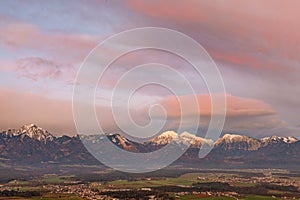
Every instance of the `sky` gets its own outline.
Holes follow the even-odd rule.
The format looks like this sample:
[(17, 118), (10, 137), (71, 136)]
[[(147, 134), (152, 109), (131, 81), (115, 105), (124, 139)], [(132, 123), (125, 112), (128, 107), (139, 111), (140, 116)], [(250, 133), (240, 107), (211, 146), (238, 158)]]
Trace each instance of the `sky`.
[[(258, 138), (272, 135), (300, 137), (300, 124), (298, 115), (300, 110), (300, 44), (300, 14), (298, 10), (300, 2), (295, 0), (283, 1), (276, 0), (272, 1), (262, 0), (246, 1), (230, 0), (202, 1), (190, 0), (184, 1), (174, 0), (158, 1), (135, 0), (121, 1), (114, 0), (68, 1), (53, 1), (49, 2), (8, 0), (0, 3), (0, 130), (19, 127), (25, 124), (34, 123), (57, 135), (65, 134), (74, 135), (76, 131), (72, 113), (72, 94), (76, 75), (82, 63), (91, 50), (108, 37), (129, 29), (145, 27), (161, 27), (179, 31), (189, 36), (202, 45), (216, 63), (223, 79), (226, 92), (227, 114), (223, 133), (238, 133)], [(187, 119), (195, 116), (202, 115), (200, 123), (203, 128), (207, 125), (211, 111), (210, 97), (203, 81), (193, 70), (189, 63), (169, 53), (156, 50), (141, 50), (126, 55), (114, 62), (99, 83), (96, 94), (97, 113), (105, 130), (109, 132), (119, 130), (112, 117), (109, 97), (112, 95), (112, 89), (117, 83), (121, 76), (134, 66), (151, 62), (161, 63), (169, 66), (183, 74), (195, 89), (200, 109), (192, 109), (186, 113)], [(129, 102), (133, 108), (130, 112), (137, 124), (144, 125), (148, 123), (148, 107), (154, 104), (160, 104), (167, 112), (168, 122), (165, 129), (176, 129), (180, 115), (180, 108), (175, 97), (166, 89), (156, 85), (140, 88)], [(178, 78), (161, 72), (160, 77), (168, 80), (179, 88), (183, 85)], [(181, 88), (179, 99), (188, 103), (192, 94)], [(142, 80), (150, 75), (145, 71), (136, 73), (135, 79)], [(188, 131), (191, 127), (188, 119), (185, 124)], [(154, 113), (155, 119), (160, 119), (159, 113)]]

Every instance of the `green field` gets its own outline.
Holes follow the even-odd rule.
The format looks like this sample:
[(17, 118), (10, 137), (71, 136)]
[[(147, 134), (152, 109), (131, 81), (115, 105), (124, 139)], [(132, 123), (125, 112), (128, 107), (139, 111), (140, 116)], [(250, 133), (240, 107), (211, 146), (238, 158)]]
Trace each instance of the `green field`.
[[(152, 188), (152, 191), (157, 192), (162, 192), (178, 200), (200, 199), (204, 200), (208, 199), (217, 200), (234, 200), (238, 197), (230, 196), (228, 192), (228, 196), (212, 196), (215, 195), (226, 195), (226, 193), (219, 193), (218, 191), (235, 191), (241, 194), (238, 199), (243, 200), (276, 200), (270, 195), (281, 196), (288, 196), (299, 195), (299, 193), (291, 190), (285, 190), (285, 188), (268, 188), (258, 183), (253, 183), (248, 179), (243, 182), (244, 174), (232, 172), (223, 173), (210, 171), (208, 172), (191, 172), (178, 176), (177, 174), (172, 176), (154, 176), (150, 178), (149, 176), (133, 177), (120, 176), (119, 173), (116, 179), (108, 179), (113, 181), (105, 181), (105, 179), (98, 181), (94, 181), (94, 180), (83, 182), (85, 180), (91, 180), (89, 179), (84, 179), (75, 175), (57, 174), (53, 173), (49, 174), (44, 174), (39, 178), (24, 179), (8, 181), (6, 185), (16, 192), (20, 192), (20, 196), (24, 196), (24, 193), (37, 192), (32, 198), (18, 197), (0, 197), (0, 199), (15, 200), (40, 199), (44, 200), (57, 199), (65, 200), (67, 199), (80, 200), (84, 199), (75, 195), (67, 194), (50, 194), (48, 185), (52, 185), (55, 187), (77, 184), (73, 181), (79, 181), (78, 183), (83, 183), (88, 189), (108, 189), (115, 193), (116, 189), (132, 189), (131, 192), (140, 192), (144, 195), (144, 190), (137, 190), (143, 188)], [(209, 196), (204, 193), (196, 195), (196, 193), (188, 192), (184, 193), (184, 191), (208, 191), (207, 186), (211, 184), (214, 185)], [(124, 190), (119, 192), (117, 195), (129, 195)], [(264, 191), (259, 193), (256, 191), (256, 187), (265, 189)], [(270, 196), (258, 196), (255, 194), (268, 195)], [(230, 186), (225, 184), (227, 179)], [(179, 186), (177, 187), (164, 187), (166, 186)], [(106, 173), (98, 173), (102, 175)], [(241, 177), (241, 179), (237, 179), (237, 177)], [(194, 188), (186, 188), (192, 186)], [(231, 190), (227, 188), (231, 186)], [(250, 191), (252, 192), (248, 192), (248, 186)], [(223, 190), (223, 187), (228, 189)], [(198, 183), (200, 184), (193, 185), (193, 184)], [(108, 193), (107, 195), (112, 195)]]
[[(200, 198), (194, 195), (185, 195), (178, 198), (181, 200), (236, 200), (236, 198), (230, 197), (210, 197)], [(258, 196), (252, 195), (254, 196), (248, 196), (240, 198), (238, 199), (241, 200), (275, 200), (279, 198), (275, 198), (266, 196)]]
[(71, 194), (46, 194), (41, 197), (33, 197), (29, 198), (19, 197), (0, 197), (0, 200), (53, 200), (57, 199), (62, 200), (84, 200), (84, 199)]
[(149, 187), (168, 186), (175, 186), (173, 185), (180, 186), (190, 186), (194, 183), (201, 182), (207, 182), (203, 180), (198, 180), (198, 177), (204, 177), (204, 174), (198, 173), (189, 173), (180, 176), (176, 178), (168, 178), (157, 180), (139, 180), (135, 181), (121, 180), (112, 181), (107, 183), (106, 186), (120, 188), (134, 188)]
[(248, 196), (244, 198), (241, 198), (241, 200), (275, 200), (279, 198), (275, 198), (268, 196), (260, 196), (254, 195), (252, 196)]
[(235, 200), (234, 198), (228, 197), (212, 197), (200, 198), (194, 195), (183, 195), (185, 196), (181, 196), (180, 199), (181, 200)]

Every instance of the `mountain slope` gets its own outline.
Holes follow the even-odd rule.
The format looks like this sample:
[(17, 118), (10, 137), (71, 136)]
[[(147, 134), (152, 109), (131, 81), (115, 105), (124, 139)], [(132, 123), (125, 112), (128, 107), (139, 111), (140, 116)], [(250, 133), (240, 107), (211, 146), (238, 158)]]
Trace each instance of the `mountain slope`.
[(219, 138), (215, 144), (216, 149), (217, 148), (220, 148), (227, 151), (233, 150), (252, 151), (258, 150), (261, 147), (262, 143), (261, 141), (250, 137), (233, 134), (226, 134), (221, 138)]
[[(168, 131), (153, 139), (143, 143), (138, 143), (131, 141), (119, 134), (109, 134), (106, 136), (101, 135), (83, 136), (93, 143), (101, 145), (102, 140), (106, 137), (114, 144), (120, 148), (129, 151), (137, 153), (154, 151), (170, 143), (181, 145), (191, 145), (184, 155), (174, 163), (185, 166), (198, 167), (241, 167), (245, 168), (258, 167), (292, 167), (297, 168), (300, 163), (300, 141), (292, 137), (282, 137), (274, 136), (260, 140), (245, 136), (233, 134), (226, 134), (215, 142), (194, 135), (187, 132), (179, 134), (172, 131)], [(0, 162), (15, 164), (37, 165), (43, 163), (74, 164), (100, 164), (97, 160), (91, 156), (82, 143), (78, 136), (72, 137), (66, 136), (56, 137), (47, 131), (35, 125), (31, 124), (17, 129), (11, 129), (0, 133)], [(199, 148), (203, 145), (214, 146), (213, 150), (203, 159), (198, 158)], [(114, 159), (120, 159), (117, 155)]]
[(93, 163), (98, 163), (87, 151), (83, 145), (78, 137), (74, 137), (62, 136), (57, 138), (47, 131), (35, 125), (31, 124), (30, 125), (26, 125), (17, 130), (10, 129), (1, 133), (0, 134), (0, 158), (4, 159), (7, 162), (11, 163), (15, 163), (38, 164), (46, 162), (57, 163), (78, 163), (82, 162)]
[(13, 129), (9, 129), (8, 131), (2, 132), (5, 134), (9, 136), (20, 136), (21, 138), (25, 138), (26, 136), (33, 139), (46, 143), (49, 141), (53, 141), (54, 137), (54, 136), (47, 131), (33, 124), (28, 124), (30, 125), (25, 125), (21, 127), (21, 128), (17, 130)]
[(266, 137), (261, 139), (262, 142), (266, 145), (268, 145), (272, 143), (274, 144), (279, 143), (285, 143), (290, 144), (294, 143), (298, 141), (295, 137), (282, 137), (276, 136), (272, 136), (270, 137)]

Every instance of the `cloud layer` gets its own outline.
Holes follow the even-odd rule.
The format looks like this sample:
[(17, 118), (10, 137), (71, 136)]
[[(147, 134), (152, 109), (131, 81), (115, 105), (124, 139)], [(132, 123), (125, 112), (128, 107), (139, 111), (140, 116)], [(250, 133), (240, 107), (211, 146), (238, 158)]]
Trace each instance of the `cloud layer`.
[[(9, 127), (16, 128), (25, 123), (36, 123), (58, 133), (66, 132), (71, 133), (75, 132), (71, 111), (72, 85), (80, 65), (89, 52), (100, 42), (109, 36), (128, 29), (147, 26), (155, 26), (174, 29), (189, 35), (203, 46), (217, 63), (225, 84), (226, 92), (233, 95), (227, 95), (227, 115), (225, 131), (240, 132), (260, 136), (276, 133), (280, 135), (289, 134), (299, 137), (300, 129), (299, 117), (300, 75), (300, 45), (300, 24), (299, 1), (288, 1), (284, 2), (277, 0), (270, 2), (257, 0), (246, 2), (236, 0), (226, 1), (177, 1), (141, 0), (113, 1), (91, 1), (83, 3), (80, 1), (64, 2), (54, 0), (51, 4), (40, 5), (33, 1), (26, 3), (15, 1), (3, 2), (0, 8), (0, 64), (1, 112), (1, 130)], [(150, 62), (167, 64), (185, 76), (197, 90), (200, 110), (192, 108), (186, 113), (191, 117), (202, 114), (204, 120), (202, 125), (208, 122), (211, 109), (210, 98), (201, 77), (197, 76), (188, 64), (172, 55), (156, 51), (145, 51), (126, 55), (114, 63), (99, 83), (100, 89), (97, 94), (99, 112), (109, 116), (102, 122), (110, 130), (117, 129), (112, 119), (109, 103), (112, 88), (121, 76), (133, 66)], [(134, 109), (133, 113), (141, 124), (147, 123), (147, 103), (157, 102), (163, 105), (167, 111), (169, 119), (169, 128), (176, 127), (181, 113), (176, 98), (161, 88), (149, 87), (141, 90), (132, 103), (138, 102), (138, 109)], [(189, 104), (191, 96), (183, 91), (179, 100)], [(180, 86), (181, 82), (166, 74), (159, 74), (163, 77)], [(148, 73), (136, 74), (136, 79), (147, 79)], [(113, 47), (107, 50), (108, 54), (114, 51)]]

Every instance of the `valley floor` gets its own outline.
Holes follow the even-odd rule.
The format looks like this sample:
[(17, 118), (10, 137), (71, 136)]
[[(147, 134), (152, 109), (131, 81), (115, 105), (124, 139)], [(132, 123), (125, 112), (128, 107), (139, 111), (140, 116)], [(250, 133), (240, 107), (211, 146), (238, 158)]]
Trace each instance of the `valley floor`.
[[(47, 171), (47, 173), (41, 169), (31, 173), (28, 169), (20, 168), (15, 170), (15, 174), (22, 169), (25, 176), (5, 181), (1, 178), (0, 193), (0, 199), (62, 199), (60, 200), (69, 199), (77, 200), (86, 199), (176, 199), (180, 200), (199, 199), (215, 199), (222, 200), (239, 199), (243, 200), (258, 199), (300, 199), (300, 172), (274, 169), (240, 170), (185, 169), (170, 168), (147, 174), (128, 174), (107, 169), (87, 168), (80, 166), (74, 166), (72, 169), (67, 167), (60, 170)], [(3, 168), (0, 177), (3, 176)]]

